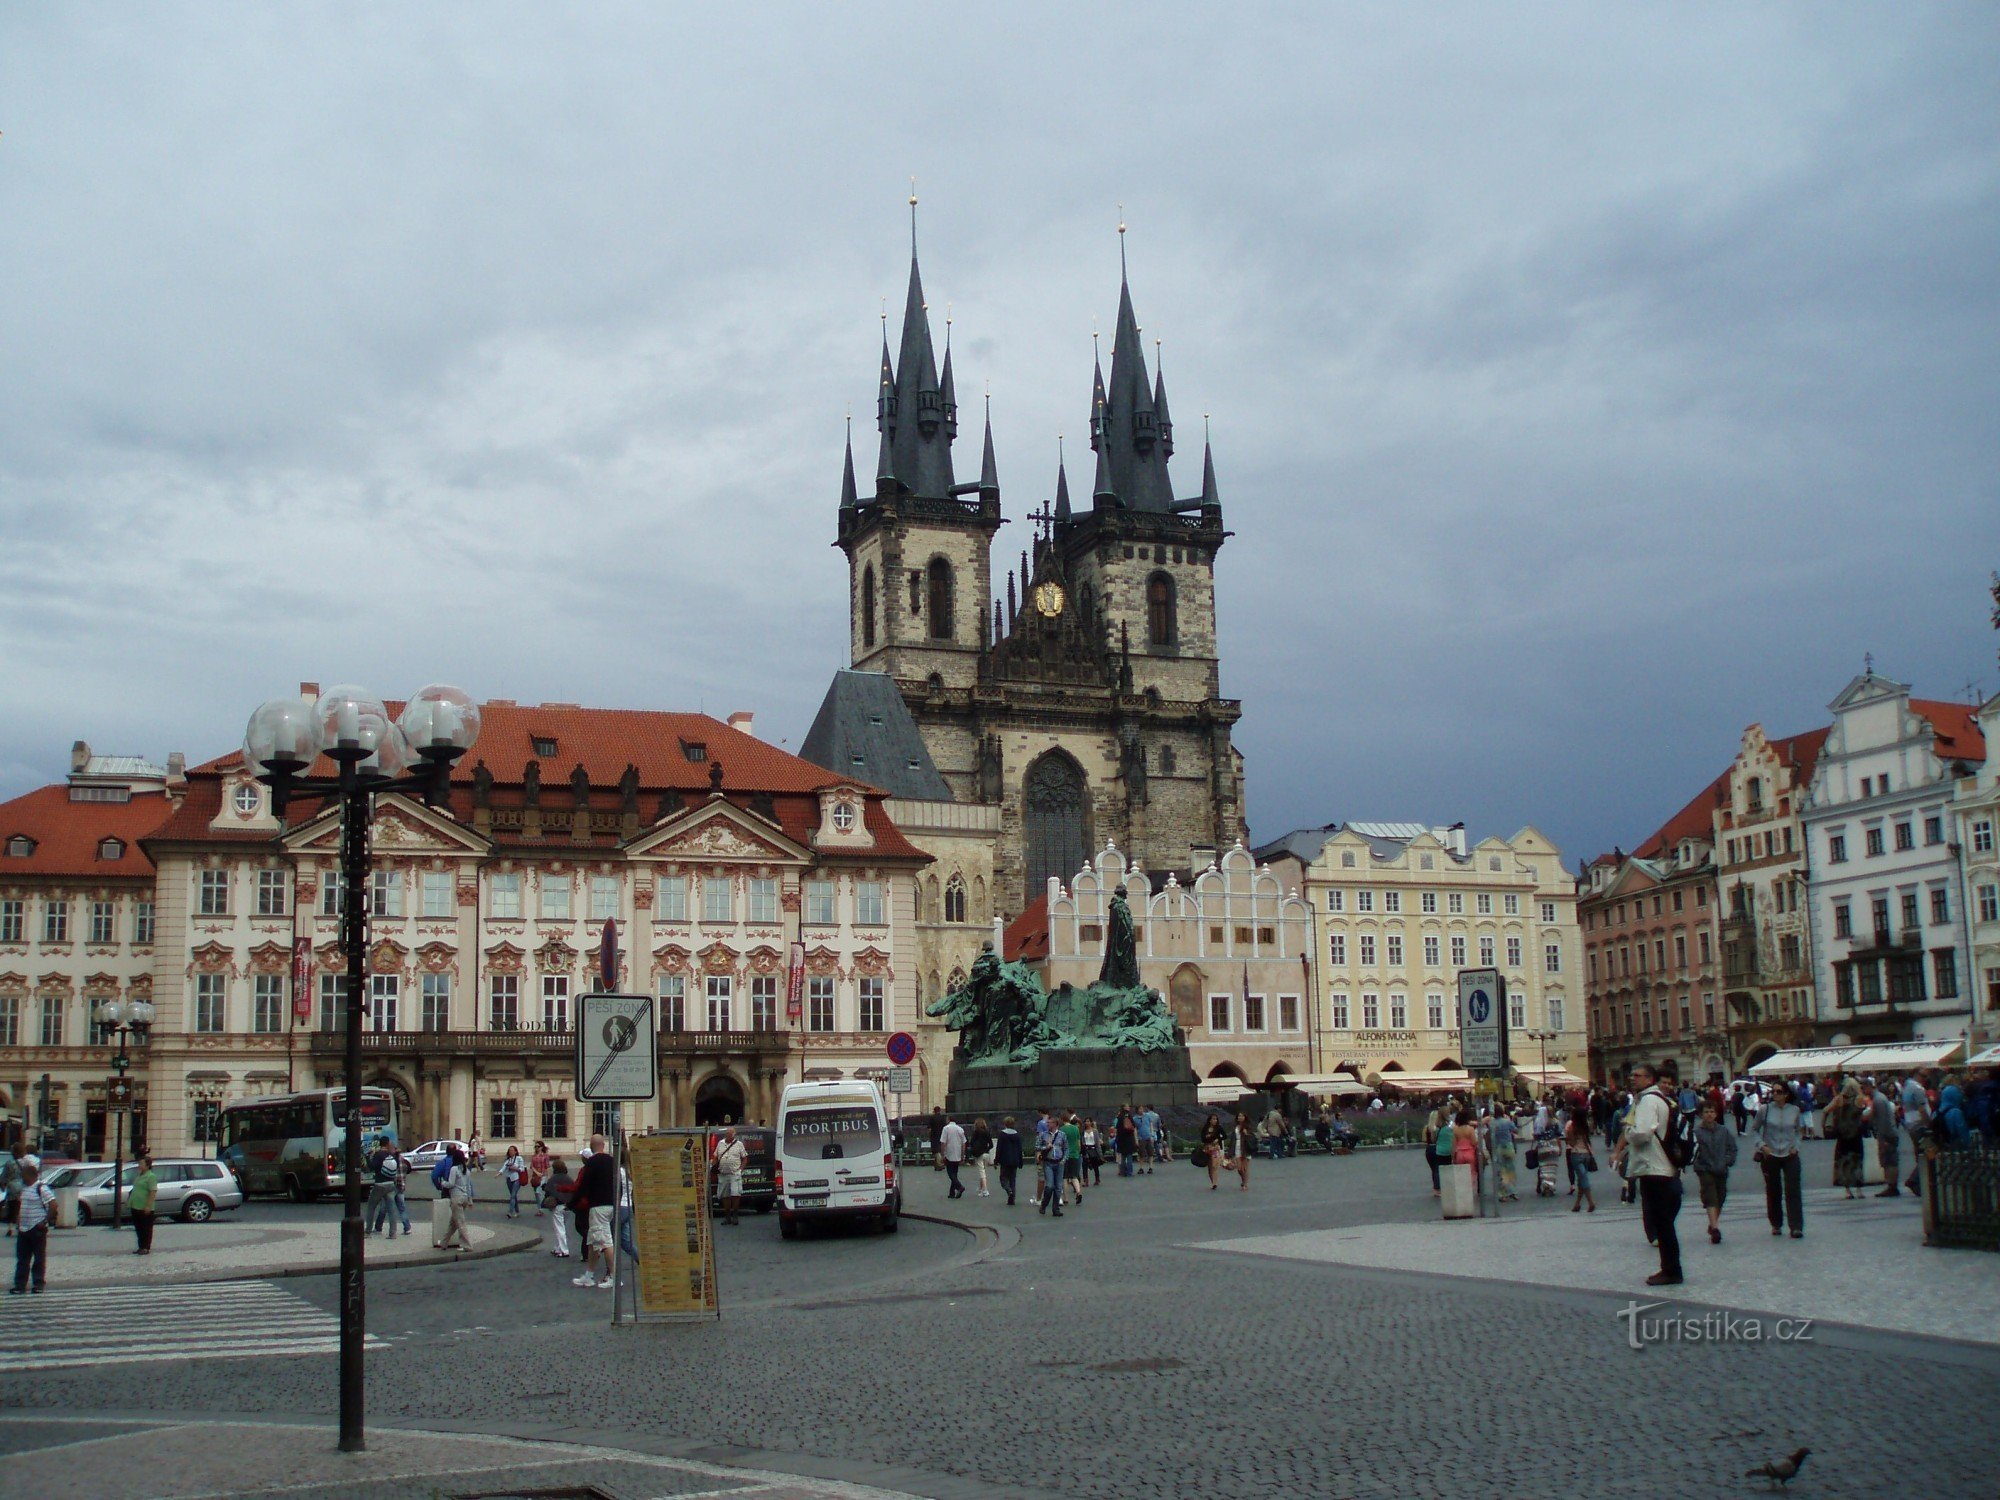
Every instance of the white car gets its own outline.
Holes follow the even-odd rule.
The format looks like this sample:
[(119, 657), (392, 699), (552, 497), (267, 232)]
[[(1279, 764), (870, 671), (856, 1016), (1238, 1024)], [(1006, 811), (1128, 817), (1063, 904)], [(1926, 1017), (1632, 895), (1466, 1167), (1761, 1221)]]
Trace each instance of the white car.
[(446, 1154), (450, 1147), (456, 1146), (470, 1162), (470, 1148), (465, 1142), (450, 1140), (433, 1140), (424, 1143), (403, 1154), (413, 1175), (427, 1175)]

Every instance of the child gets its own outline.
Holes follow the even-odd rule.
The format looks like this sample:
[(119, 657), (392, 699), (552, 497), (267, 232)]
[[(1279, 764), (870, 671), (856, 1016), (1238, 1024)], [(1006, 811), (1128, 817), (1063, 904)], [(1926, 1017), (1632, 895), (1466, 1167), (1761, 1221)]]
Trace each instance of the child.
[(1718, 1107), (1712, 1102), (1702, 1105), (1695, 1135), (1695, 1144), (1691, 1164), (1698, 1180), (1701, 1203), (1707, 1212), (1709, 1237), (1712, 1243), (1721, 1243), (1719, 1219), (1726, 1197), (1729, 1172), (1737, 1157), (1738, 1147), (1735, 1134), (1723, 1128)]
[(574, 1182), (565, 1161), (559, 1157), (550, 1161), (549, 1176), (542, 1189), (542, 1206), (549, 1210), (555, 1241), (551, 1254), (557, 1258), (569, 1258), (568, 1233), (568, 1199), (574, 1188)]

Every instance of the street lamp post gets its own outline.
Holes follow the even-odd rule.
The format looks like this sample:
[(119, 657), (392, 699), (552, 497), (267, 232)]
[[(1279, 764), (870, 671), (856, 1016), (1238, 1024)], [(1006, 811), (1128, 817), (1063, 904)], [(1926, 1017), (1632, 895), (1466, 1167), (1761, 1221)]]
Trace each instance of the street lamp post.
[(1550, 1030), (1530, 1030), (1523, 1033), (1526, 1037), (1539, 1043), (1541, 1063), (1538, 1082), (1540, 1086), (1539, 1095), (1544, 1098), (1549, 1091), (1546, 1046), (1547, 1041), (1557, 1037), (1560, 1033)]
[[(479, 707), (459, 688), (431, 684), (413, 695), (394, 722), (382, 702), (357, 686), (335, 687), (310, 704), (297, 698), (269, 700), (254, 712), (245, 731), (244, 762), (253, 775), (271, 789), (274, 812), (281, 820), (289, 800), (305, 797), (337, 801), (341, 811), (342, 947), (347, 966), (344, 1077), (346, 1103), (344, 1196), (341, 1241), (339, 1448), (343, 1451), (364, 1451), (363, 1392), (365, 1317), (361, 1166), (362, 1084), (361, 1036), (365, 987), (370, 828), (375, 793), (398, 788), (417, 792), (428, 806), (441, 805), (448, 793), (451, 767), (478, 739)], [(333, 762), (335, 775), (319, 777), (306, 774), (321, 754)]]
[(126, 1041), (131, 1037), (145, 1038), (153, 1024), (154, 1006), (143, 1000), (106, 999), (96, 1010), (96, 1021), (118, 1039), (118, 1052), (113, 1061), (116, 1076), (113, 1082), (113, 1093), (120, 1096), (107, 1099), (114, 1116), (115, 1161), (111, 1226), (114, 1230), (120, 1227), (122, 1214), (122, 1181), (124, 1158), (124, 1126), (132, 1096), (127, 1074), (130, 1064)]

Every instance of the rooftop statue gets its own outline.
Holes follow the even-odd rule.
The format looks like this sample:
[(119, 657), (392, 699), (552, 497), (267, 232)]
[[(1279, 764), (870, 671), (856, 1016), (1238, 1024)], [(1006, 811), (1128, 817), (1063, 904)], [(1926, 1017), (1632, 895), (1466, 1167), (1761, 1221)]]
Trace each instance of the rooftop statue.
[(1108, 948), (1100, 978), (1085, 990), (1066, 983), (1051, 995), (1027, 965), (1003, 962), (988, 942), (962, 987), (947, 994), (927, 1010), (960, 1034), (955, 1056), (960, 1063), (1031, 1067), (1048, 1052), (1132, 1049), (1149, 1053), (1180, 1047), (1181, 1038), (1160, 995), (1139, 981), (1132, 919), (1121, 887), (1111, 904)]

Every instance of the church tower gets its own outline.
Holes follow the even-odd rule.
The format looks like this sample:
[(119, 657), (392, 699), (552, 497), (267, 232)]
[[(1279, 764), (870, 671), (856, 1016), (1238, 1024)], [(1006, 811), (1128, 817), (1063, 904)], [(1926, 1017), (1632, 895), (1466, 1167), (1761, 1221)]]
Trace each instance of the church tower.
[(1008, 917), (1044, 895), (1050, 877), (1067, 884), (1107, 840), (1154, 873), (1198, 871), (1246, 834), (1242, 761), (1231, 740), (1241, 704), (1221, 697), (1213, 567), (1227, 533), (1206, 444), (1200, 493), (1176, 500), (1169, 471), (1175, 440), (1162, 373), (1148, 371), (1121, 250), (1120, 301), (1109, 376), (1095, 368), (1088, 423), (1095, 466), (1089, 496), (1076, 505), (1060, 459), (1052, 501), (1037, 512), (1031, 542), (998, 586), (989, 553), (1001, 519), (989, 415), (978, 482), (955, 483), (951, 453), (957, 420), (949, 346), (941, 370), (935, 361), (912, 237), (912, 265), (898, 357), (892, 363), (885, 325), (876, 407), (881, 444), (872, 496), (857, 486), (850, 438), (842, 482), (837, 542), (849, 560), (852, 668), (893, 680), (933, 766), (956, 801), (998, 807), (994, 907)]
[(855, 668), (963, 691), (973, 684), (986, 645), (986, 602), (991, 597), (990, 540), (1002, 522), (989, 416), (979, 480), (962, 484), (955, 481), (952, 453), (959, 422), (949, 341), (940, 368), (935, 358), (916, 251), (913, 197), (912, 256), (899, 355), (892, 364), (885, 321), (877, 395), (878, 456), (871, 494), (858, 493), (850, 434), (842, 481), (837, 542), (850, 562), (851, 662)]

